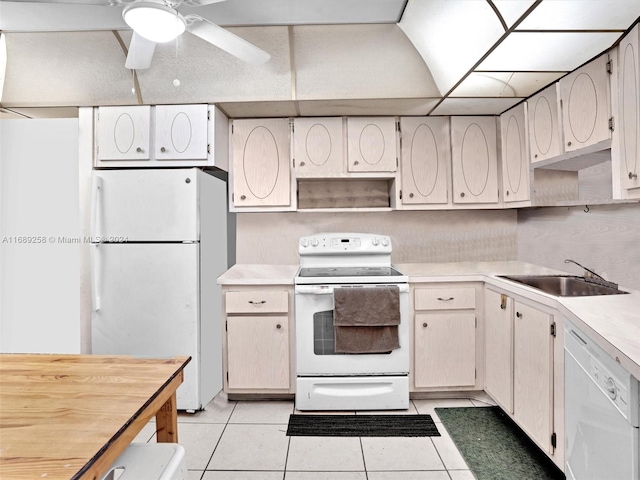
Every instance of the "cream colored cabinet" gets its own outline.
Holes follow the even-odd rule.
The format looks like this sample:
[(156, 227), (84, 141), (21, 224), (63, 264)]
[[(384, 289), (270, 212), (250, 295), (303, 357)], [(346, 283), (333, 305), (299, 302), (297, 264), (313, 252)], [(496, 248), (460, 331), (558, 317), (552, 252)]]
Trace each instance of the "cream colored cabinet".
[(513, 414), (513, 323), (512, 319), (513, 311), (513, 299), (505, 294), (502, 294), (486, 289), (484, 295), (485, 355), (485, 391), (508, 413)]
[(414, 353), (412, 373), (414, 390), (440, 390), (471, 389), (476, 387), (477, 379), (476, 364), (477, 349), (476, 286), (468, 284), (464, 286), (452, 285), (431, 286), (418, 284), (413, 291), (414, 321)]
[(450, 134), (448, 117), (402, 117), (400, 121), (401, 141), (402, 199), (402, 205), (443, 204), (448, 203), (448, 187), (450, 175)]
[(499, 198), (498, 191), (496, 135), (496, 118), (491, 116), (485, 117), (451, 117), (452, 168), (453, 188), (453, 203), (497, 203)]
[(104, 161), (138, 160), (147, 161), (151, 158), (150, 144), (151, 146), (150, 136), (151, 106), (129, 106), (125, 107), (98, 107), (98, 131), (97, 160)]
[[(544, 451), (557, 461), (552, 438), (554, 431), (554, 346), (556, 325), (553, 314), (548, 312), (546, 308), (513, 298), (509, 295), (487, 289), (484, 294), (485, 354), (485, 390)], [(559, 431), (563, 430), (561, 425)]]
[(582, 67), (576, 70), (559, 81), (561, 98), (563, 131), (564, 135), (564, 152), (570, 152), (589, 147), (597, 148), (600, 144), (603, 150), (611, 145), (607, 143), (611, 138), (611, 131), (609, 125), (611, 107), (610, 96), (610, 75), (607, 69), (608, 55), (604, 54)]
[(526, 123), (527, 103), (524, 102), (500, 115), (501, 133), (501, 156), (503, 196), (503, 202), (518, 202), (530, 200), (529, 166), (530, 168)]
[(395, 117), (353, 117), (347, 119), (348, 172), (395, 172), (397, 168), (396, 127)]
[(614, 189), (615, 198), (640, 198), (640, 38), (640, 26), (636, 25), (629, 34), (624, 37), (617, 48), (617, 100), (616, 128), (613, 133), (612, 150), (612, 166), (614, 179), (619, 175), (619, 187)]
[(296, 177), (300, 178), (307, 177), (329, 177), (339, 175), (345, 171), (343, 144), (344, 140), (343, 129), (343, 119), (339, 117), (329, 117), (325, 118), (295, 118), (293, 131), (294, 145), (294, 164)]
[(530, 159), (532, 164), (559, 156), (563, 152), (561, 128), (560, 121), (559, 84), (556, 82), (537, 94), (528, 99), (527, 104), (527, 108), (529, 137)]
[(552, 453), (553, 411), (553, 338), (552, 334), (553, 316), (521, 302), (514, 301), (515, 316), (514, 321), (514, 388), (513, 394), (514, 416), (521, 428), (547, 453)]
[(256, 393), (275, 392), (288, 393), (291, 388), (290, 343), (289, 310), (290, 292), (276, 288), (251, 289), (236, 291), (225, 288), (224, 297), (226, 318), (224, 336), (224, 345), (225, 391), (229, 393)]
[(289, 124), (289, 120), (285, 118), (279, 119), (262, 119), (234, 120), (232, 126), (233, 164), (232, 175), (233, 179), (230, 203), (235, 211), (240, 211), (249, 207), (266, 207), (270, 210), (289, 210), (291, 205), (291, 188)]
[(208, 155), (208, 105), (164, 105), (155, 107), (155, 128), (154, 143), (155, 159), (160, 160), (206, 160)]

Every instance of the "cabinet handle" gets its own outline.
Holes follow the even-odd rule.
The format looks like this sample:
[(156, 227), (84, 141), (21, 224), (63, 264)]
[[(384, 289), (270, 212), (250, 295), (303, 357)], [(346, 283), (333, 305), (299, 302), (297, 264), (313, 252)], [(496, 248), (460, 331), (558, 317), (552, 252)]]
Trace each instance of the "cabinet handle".
[(508, 191), (506, 191), (506, 195), (509, 196), (510, 192)]
[(301, 161), (300, 164), (301, 168), (303, 166), (305, 166), (305, 162), (303, 161)]
[(637, 179), (637, 173), (629, 172), (628, 176), (630, 180), (635, 179)]
[(424, 328), (428, 327), (428, 325), (425, 321), (422, 325)]
[(410, 198), (413, 198), (414, 196), (413, 192), (412, 194), (411, 192), (409, 195)]
[(507, 305), (507, 297), (505, 294), (501, 294), (501, 301), (500, 308), (503, 310), (505, 310)]
[(572, 144), (572, 142), (570, 141), (566, 144), (569, 146), (573, 145)]
[(464, 191), (463, 193), (462, 191), (460, 194), (461, 197), (464, 197), (465, 195)]
[(247, 199), (246, 198), (246, 195), (241, 195), (240, 199), (243, 200)]
[(354, 165), (359, 165), (359, 161), (355, 160), (357, 161), (354, 161)]
[(142, 148), (141, 147), (137, 147), (136, 150), (137, 153), (141, 153), (142, 152)]
[(257, 301), (250, 300), (247, 302), (253, 305), (261, 305), (266, 303), (266, 301), (265, 300)]
[(535, 153), (534, 158), (538, 158), (538, 154), (536, 154)]
[(442, 301), (448, 302), (449, 301), (454, 300), (454, 297), (445, 298), (437, 297), (437, 300)]
[(523, 316), (523, 314), (519, 312), (516, 312), (516, 317), (518, 318), (522, 318)]
[(281, 329), (281, 324), (277, 324), (276, 327), (277, 329)]
[(166, 151), (165, 147), (161, 147), (160, 150), (162, 153), (165, 153)]

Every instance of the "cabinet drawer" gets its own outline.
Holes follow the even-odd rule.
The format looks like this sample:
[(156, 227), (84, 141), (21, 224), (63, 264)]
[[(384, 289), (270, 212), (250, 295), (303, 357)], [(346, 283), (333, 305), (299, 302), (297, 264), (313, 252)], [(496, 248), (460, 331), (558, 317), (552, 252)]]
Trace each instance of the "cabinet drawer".
[(225, 297), (226, 303), (226, 313), (287, 313), (288, 311), (288, 291), (265, 291), (255, 290), (257, 291), (235, 292), (227, 292)]
[(475, 309), (475, 288), (471, 287), (462, 287), (460, 288), (424, 288), (416, 289), (414, 293), (414, 304), (415, 310), (438, 310), (461, 309)]

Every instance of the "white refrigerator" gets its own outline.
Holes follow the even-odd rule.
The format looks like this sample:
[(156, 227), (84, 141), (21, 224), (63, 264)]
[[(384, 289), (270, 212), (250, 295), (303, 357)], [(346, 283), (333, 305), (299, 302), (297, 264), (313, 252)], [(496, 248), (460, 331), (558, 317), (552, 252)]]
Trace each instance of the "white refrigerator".
[(92, 181), (91, 246), (92, 316), (91, 322), (92, 354), (125, 354), (146, 357), (161, 357), (189, 355), (193, 358), (186, 368), (184, 382), (177, 391), (177, 409), (193, 411), (203, 408), (222, 388), (222, 322), (221, 291), (215, 280), (228, 268), (227, 196), (226, 182), (198, 169), (94, 170)]

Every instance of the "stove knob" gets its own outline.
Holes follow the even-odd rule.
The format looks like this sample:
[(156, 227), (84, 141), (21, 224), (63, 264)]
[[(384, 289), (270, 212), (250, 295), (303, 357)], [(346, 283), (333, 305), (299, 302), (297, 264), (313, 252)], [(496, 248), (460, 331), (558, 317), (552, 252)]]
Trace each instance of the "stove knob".
[(379, 239), (374, 237), (372, 240), (372, 244), (375, 246), (378, 246), (379, 245), (380, 241)]
[(301, 246), (305, 248), (309, 245), (309, 243), (307, 239), (302, 239), (300, 242)]
[(316, 247), (319, 245), (319, 241), (315, 238), (311, 240), (311, 246)]
[(387, 245), (388, 247), (390, 243), (388, 238), (383, 238), (381, 242), (382, 242), (382, 245), (386, 247)]

